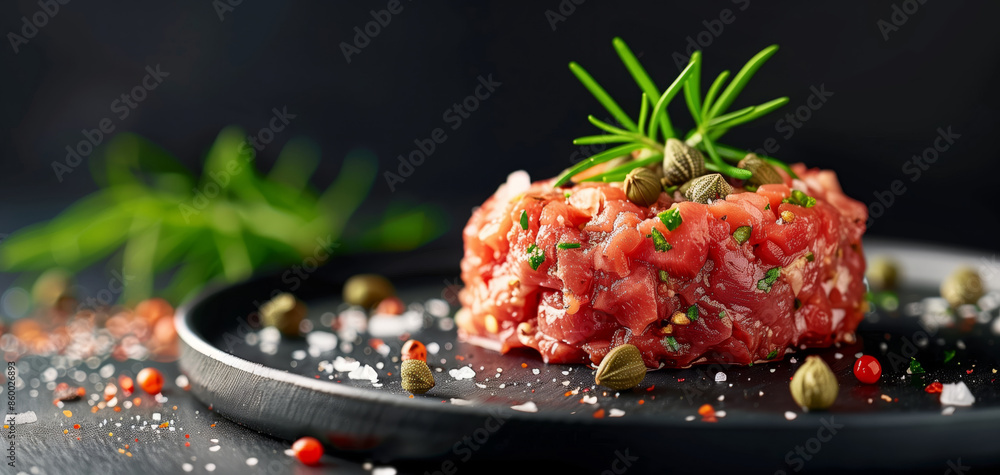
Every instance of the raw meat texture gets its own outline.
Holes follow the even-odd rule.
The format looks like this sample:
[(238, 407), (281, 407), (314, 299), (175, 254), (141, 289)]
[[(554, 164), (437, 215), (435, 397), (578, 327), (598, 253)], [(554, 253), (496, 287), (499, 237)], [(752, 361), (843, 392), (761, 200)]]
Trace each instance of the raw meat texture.
[[(459, 293), (463, 307), (456, 319), (462, 336), (497, 341), (502, 352), (521, 347), (534, 348), (549, 363), (599, 363), (610, 349), (627, 342), (638, 347), (648, 368), (681, 367), (705, 363), (747, 364), (781, 358), (788, 349), (800, 346), (828, 346), (837, 341), (853, 341), (854, 331), (866, 311), (862, 242), (868, 211), (863, 204), (844, 195), (834, 172), (793, 165), (797, 181), (780, 171), (786, 183), (766, 185), (751, 193), (737, 186), (734, 194), (706, 205), (684, 200), (679, 194), (661, 193), (658, 202), (647, 208), (629, 202), (620, 184), (583, 183), (569, 188), (552, 188), (553, 179), (530, 184), (525, 176), (516, 174), (474, 213), (464, 230), (465, 251), (461, 266), (465, 288)], [(781, 202), (797, 189), (817, 199), (811, 208)], [(682, 224), (669, 231), (657, 214), (672, 208), (679, 210)], [(672, 247), (660, 252), (653, 243), (654, 227)], [(741, 244), (732, 235), (740, 226), (751, 226), (749, 238)], [(530, 259), (531, 246), (544, 253), (544, 261)], [(784, 210), (795, 215), (789, 223), (779, 218)], [(579, 248), (559, 249), (559, 243), (579, 243)], [(521, 215), (526, 213), (528, 229), (521, 228)], [(777, 278), (768, 286), (768, 271)], [(685, 316), (672, 322), (678, 312)]]

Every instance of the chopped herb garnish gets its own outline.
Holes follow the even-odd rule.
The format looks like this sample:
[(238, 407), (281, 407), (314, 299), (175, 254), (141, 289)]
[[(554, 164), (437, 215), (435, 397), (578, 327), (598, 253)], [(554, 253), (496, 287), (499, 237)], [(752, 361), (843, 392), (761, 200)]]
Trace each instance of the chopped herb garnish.
[(533, 270), (537, 270), (540, 265), (545, 261), (545, 256), (544, 251), (540, 248), (538, 248), (535, 244), (531, 244), (527, 249), (528, 261), (530, 265)]
[(520, 217), (520, 224), (523, 230), (528, 230), (529, 228), (528, 216), (527, 215), (526, 210), (522, 210), (522, 213)]
[(652, 237), (656, 251), (661, 252), (665, 252), (671, 250), (672, 246), (666, 239), (660, 231), (654, 227), (651, 231), (651, 234), (645, 237)]
[(767, 205), (766, 203), (765, 210), (770, 210), (771, 208), (770, 209), (770, 204), (768, 203)]
[(568, 199), (569, 198), (571, 197), (571, 192), (565, 192), (564, 195), (564, 197)]
[(690, 321), (697, 321), (699, 317), (699, 310), (697, 306), (698, 305), (691, 305), (687, 310), (687, 315)]
[(812, 252), (808, 252), (805, 257), (807, 261), (812, 262), (815, 260), (815, 257), (813, 253)]
[(747, 184), (744, 187), (745, 190), (751, 192), (756, 192), (758, 188), (757, 186)]
[(674, 209), (667, 210), (658, 214), (659, 219), (661, 220), (669, 231), (672, 231), (682, 224), (682, 220), (683, 221), (678, 208), (672, 208)]
[(816, 199), (807, 195), (803, 192), (799, 190), (792, 190), (791, 197), (783, 199), (781, 203), (788, 203), (808, 208), (814, 207), (816, 203)]
[(726, 313), (725, 310), (723, 310), (719, 312), (718, 317), (721, 319), (726, 317)]
[(956, 351), (954, 350), (945, 350), (944, 353), (944, 362), (947, 363), (955, 357)]
[(741, 245), (748, 240), (751, 234), (752, 230), (752, 226), (740, 226), (733, 232), (733, 236), (737, 243)]
[(797, 310), (801, 308), (803, 304), (802, 303), (798, 298), (795, 298), (794, 301), (794, 306), (795, 310)]
[(668, 336), (663, 339), (663, 343), (672, 351), (678, 351), (679, 345), (674, 337)]
[(670, 282), (669, 281), (669, 274), (664, 270), (659, 270), (658, 272), (660, 281), (666, 283)]
[(910, 372), (913, 374), (921, 374), (926, 372), (922, 366), (915, 358), (911, 357), (911, 360), (909, 366)]
[(769, 360), (775, 358), (777, 355), (778, 350), (777, 349), (773, 349), (765, 358)]
[(578, 243), (562, 242), (556, 246), (560, 249), (571, 249), (580, 248), (582, 244)]
[(767, 270), (764, 278), (758, 281), (757, 288), (766, 292), (770, 291), (773, 284), (777, 279), (781, 271), (781, 267), (777, 267)]

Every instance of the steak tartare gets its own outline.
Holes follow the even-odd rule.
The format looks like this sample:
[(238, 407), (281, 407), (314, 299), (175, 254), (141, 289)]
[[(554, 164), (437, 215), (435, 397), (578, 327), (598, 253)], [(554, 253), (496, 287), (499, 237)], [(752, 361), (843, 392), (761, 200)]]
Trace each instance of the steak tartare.
[[(837, 341), (854, 341), (854, 331), (866, 311), (862, 241), (867, 215), (867, 207), (843, 194), (834, 172), (791, 165), (798, 179), (778, 169), (782, 182), (743, 188), (736, 179), (728, 196), (703, 203), (687, 200), (680, 191), (664, 192), (647, 208), (628, 200), (623, 183), (579, 183), (570, 187), (553, 188), (554, 179), (531, 183), (524, 172), (516, 172), (474, 213), (464, 229), (465, 250), (460, 273), (465, 286), (459, 295), (463, 308), (456, 318), (460, 333), (468, 339), (498, 343), (502, 353), (518, 348), (533, 348), (549, 363), (599, 363), (610, 350), (625, 343), (637, 346), (647, 368), (676, 368), (705, 363), (749, 364), (781, 358), (788, 349), (800, 346), (828, 346)], [(808, 196), (808, 206), (795, 199)]]

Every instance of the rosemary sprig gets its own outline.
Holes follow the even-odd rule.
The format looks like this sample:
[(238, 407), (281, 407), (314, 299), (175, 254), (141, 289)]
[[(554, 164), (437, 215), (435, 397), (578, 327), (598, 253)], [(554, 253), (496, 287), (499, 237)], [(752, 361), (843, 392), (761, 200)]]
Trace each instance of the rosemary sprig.
[(74, 273), (107, 258), (129, 278), (120, 298), (133, 303), (157, 293), (176, 303), (211, 281), (238, 281), (257, 269), (320, 264), (334, 254), (376, 250), (400, 250), (416, 248), (445, 232), (446, 223), (443, 210), (392, 200), (381, 214), (356, 214), (377, 175), (377, 157), (362, 149), (353, 150), (344, 160), (337, 178), (324, 190), (313, 189), (309, 181), (320, 160), (319, 149), (306, 140), (292, 139), (280, 152), (273, 167), (264, 175), (245, 154), (245, 133), (234, 127), (223, 129), (207, 155), (200, 180), (168, 152), (133, 134), (119, 134), (90, 162), (100, 190), (76, 202), (54, 219), (19, 230), (0, 244), (0, 270), (33, 273), (58, 267)]
[[(777, 45), (768, 46), (750, 59), (729, 81), (730, 71), (724, 71), (718, 75), (702, 98), (700, 85), (702, 60), (701, 51), (695, 51), (688, 64), (672, 83), (661, 93), (639, 61), (622, 39), (615, 37), (612, 42), (616, 52), (642, 92), (639, 117), (636, 121), (624, 111), (584, 68), (574, 61), (569, 66), (571, 71), (621, 126), (608, 124), (588, 115), (588, 121), (608, 134), (582, 137), (574, 140), (574, 144), (621, 144), (596, 154), (567, 170), (557, 179), (555, 186), (566, 184), (583, 171), (617, 158), (639, 152), (640, 158), (612, 168), (581, 181), (621, 181), (631, 169), (654, 164), (663, 157), (665, 140), (678, 137), (666, 108), (681, 90), (695, 126), (683, 136), (686, 143), (707, 153), (710, 159), (706, 166), (708, 170), (724, 174), (737, 179), (751, 178), (750, 172), (732, 165), (746, 156), (748, 151), (719, 143), (718, 139), (732, 128), (759, 118), (786, 104), (789, 98), (783, 97), (760, 104), (730, 111), (730, 107), (755, 73), (778, 49)], [(780, 168), (795, 177), (786, 164), (772, 157), (760, 157), (769, 163)]]

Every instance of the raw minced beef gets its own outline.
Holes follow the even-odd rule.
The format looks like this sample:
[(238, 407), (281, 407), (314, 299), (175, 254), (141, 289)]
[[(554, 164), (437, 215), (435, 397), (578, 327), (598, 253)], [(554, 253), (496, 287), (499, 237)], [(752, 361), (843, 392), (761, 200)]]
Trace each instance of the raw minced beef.
[[(863, 204), (844, 195), (833, 172), (794, 165), (797, 181), (782, 172), (785, 183), (760, 186), (754, 193), (738, 188), (724, 199), (705, 204), (685, 201), (680, 194), (663, 193), (651, 207), (640, 207), (627, 200), (621, 184), (582, 183), (569, 188), (553, 188), (553, 179), (530, 184), (524, 174), (516, 174), (474, 213), (464, 230), (465, 253), (461, 266), (465, 287), (459, 295), (464, 308), (456, 318), (462, 335), (473, 340), (498, 342), (502, 352), (521, 347), (535, 348), (550, 363), (599, 363), (610, 349), (627, 342), (639, 348), (648, 367), (685, 367), (706, 362), (745, 364), (775, 359), (796, 346), (828, 346), (837, 341), (850, 341), (866, 309), (862, 242), (868, 211)], [(785, 201), (795, 189), (817, 199), (809, 208)], [(675, 208), (683, 221), (670, 231), (658, 214)], [(743, 225), (751, 229), (744, 243), (732, 235)], [(527, 229), (522, 228), (522, 214), (526, 217)]]

